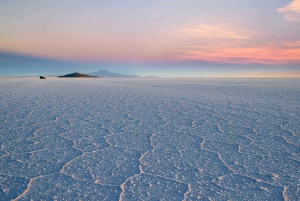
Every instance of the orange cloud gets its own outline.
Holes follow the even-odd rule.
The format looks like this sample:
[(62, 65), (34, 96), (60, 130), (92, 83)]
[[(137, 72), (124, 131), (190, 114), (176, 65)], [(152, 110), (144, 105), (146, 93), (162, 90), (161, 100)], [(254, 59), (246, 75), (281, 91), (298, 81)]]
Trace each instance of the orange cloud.
[(220, 25), (209, 25), (203, 24), (205, 25), (200, 25), (188, 26), (180, 30), (179, 34), (183, 36), (184, 37), (208, 38), (223, 39), (251, 39), (251, 38), (250, 34), (243, 31), (238, 30)]
[(277, 12), (282, 13), (286, 20), (289, 21), (300, 21), (300, 0), (294, 0), (286, 6), (282, 8), (277, 9)]
[(284, 42), (285, 46), (292, 48), (297, 48), (295, 47), (300, 48), (300, 41), (294, 41), (292, 42), (285, 42), (285, 44)]

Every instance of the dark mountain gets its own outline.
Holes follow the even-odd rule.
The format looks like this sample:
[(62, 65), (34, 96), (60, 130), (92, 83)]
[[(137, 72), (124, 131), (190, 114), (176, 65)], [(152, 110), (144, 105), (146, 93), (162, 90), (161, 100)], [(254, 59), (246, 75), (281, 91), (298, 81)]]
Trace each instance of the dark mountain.
[(134, 75), (127, 75), (116, 73), (112, 73), (108, 71), (104, 70), (99, 70), (98, 72), (90, 73), (88, 74), (92, 76), (105, 77), (138, 77), (140, 76)]
[(85, 74), (77, 73), (79, 72), (74, 72), (74, 73), (63, 75), (65, 76), (57, 76), (60, 78), (65, 77), (69, 78), (72, 77), (75, 78), (73, 77), (78, 78), (86, 78), (84, 77), (92, 78), (99, 77), (97, 76), (93, 76)]

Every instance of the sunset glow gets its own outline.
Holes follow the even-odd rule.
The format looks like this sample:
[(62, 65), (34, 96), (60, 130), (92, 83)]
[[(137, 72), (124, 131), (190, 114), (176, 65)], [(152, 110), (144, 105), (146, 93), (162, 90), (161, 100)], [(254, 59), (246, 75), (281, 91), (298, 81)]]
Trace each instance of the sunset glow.
[[(254, 0), (241, 1), (237, 0), (215, 1), (198, 1), (194, 0), (182, 1), (138, 1), (132, 0), (124, 2), (96, 1), (83, 2), (75, 0), (71, 2), (63, 1), (40, 1), (36, 2), (20, 1), (6, 1), (0, 3), (0, 51), (4, 52), (67, 62), (94, 63), (118, 63), (119, 68), (132, 65), (141, 65), (130, 70), (145, 75), (151, 72), (141, 69), (145, 67), (150, 70), (155, 63), (162, 67), (164, 63), (172, 64), (202, 62), (214, 64), (267, 65), (282, 65), (279, 77), (285, 76), (289, 77), (289, 72), (296, 76), (300, 71), (300, 0), (277, 0), (270, 3)], [(285, 66), (292, 64), (292, 69)], [(181, 70), (189, 67), (182, 66)]]

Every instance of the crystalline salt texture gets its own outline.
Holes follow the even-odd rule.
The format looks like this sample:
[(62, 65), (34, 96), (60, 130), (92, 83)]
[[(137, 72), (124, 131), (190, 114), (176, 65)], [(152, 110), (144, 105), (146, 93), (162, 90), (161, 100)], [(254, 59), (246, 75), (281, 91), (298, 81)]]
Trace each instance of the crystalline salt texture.
[(0, 78), (0, 146), (0, 200), (41, 200), (197, 200), (299, 200), (300, 158), (300, 118), (300, 84), (298, 79), (229, 79), (62, 79), (50, 78), (42, 82), (35, 78)]

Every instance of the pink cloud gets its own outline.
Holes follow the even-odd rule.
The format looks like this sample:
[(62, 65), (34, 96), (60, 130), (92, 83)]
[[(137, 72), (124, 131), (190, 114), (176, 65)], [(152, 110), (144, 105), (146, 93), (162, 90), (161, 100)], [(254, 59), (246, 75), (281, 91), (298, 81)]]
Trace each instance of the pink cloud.
[(216, 49), (205, 50), (193, 50), (179, 51), (175, 54), (178, 60), (200, 60), (209, 62), (228, 63), (238, 63), (242, 64), (255, 63), (269, 64), (288, 63), (300, 63), (300, 48), (291, 48), (285, 49), (270, 47), (264, 47), (247, 48), (235, 47), (224, 47)]

